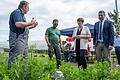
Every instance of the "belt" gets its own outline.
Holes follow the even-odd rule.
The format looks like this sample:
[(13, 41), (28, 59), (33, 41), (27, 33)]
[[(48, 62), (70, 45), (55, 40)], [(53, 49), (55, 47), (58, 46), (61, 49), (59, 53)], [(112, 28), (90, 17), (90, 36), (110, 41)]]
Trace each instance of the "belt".
[(103, 43), (103, 41), (97, 41), (97, 43)]

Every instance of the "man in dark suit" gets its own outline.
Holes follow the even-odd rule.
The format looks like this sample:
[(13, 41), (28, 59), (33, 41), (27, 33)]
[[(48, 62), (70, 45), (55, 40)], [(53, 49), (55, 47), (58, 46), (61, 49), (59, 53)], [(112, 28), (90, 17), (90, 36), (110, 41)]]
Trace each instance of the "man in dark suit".
[(112, 22), (108, 20), (105, 20), (105, 12), (102, 10), (98, 12), (99, 21), (95, 23), (94, 28), (94, 33), (93, 42), (93, 46), (96, 52), (96, 56), (98, 57), (96, 57), (98, 61), (104, 61), (105, 59), (109, 60), (109, 53), (112, 48), (113, 48), (114, 40), (114, 31)]

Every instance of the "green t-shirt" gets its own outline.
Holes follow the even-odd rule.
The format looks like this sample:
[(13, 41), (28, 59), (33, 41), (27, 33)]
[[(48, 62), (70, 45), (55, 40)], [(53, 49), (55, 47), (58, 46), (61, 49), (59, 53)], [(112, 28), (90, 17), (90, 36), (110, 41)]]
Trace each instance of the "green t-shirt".
[(45, 35), (47, 35), (50, 43), (52, 47), (56, 47), (59, 48), (59, 43), (60, 31), (56, 28), (51, 27), (47, 29), (45, 33)]

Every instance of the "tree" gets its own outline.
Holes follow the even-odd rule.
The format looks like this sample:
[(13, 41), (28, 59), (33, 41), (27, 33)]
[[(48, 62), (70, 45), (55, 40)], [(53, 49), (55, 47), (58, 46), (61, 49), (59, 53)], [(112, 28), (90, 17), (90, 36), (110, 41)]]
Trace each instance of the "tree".
[(108, 15), (113, 22), (115, 27), (117, 31), (120, 30), (120, 19), (118, 9), (117, 4), (117, 0), (115, 0), (115, 4), (116, 10), (113, 11), (113, 14), (112, 12), (108, 12)]
[(112, 12), (108, 12), (108, 15), (114, 24), (114, 25), (117, 31), (120, 27), (120, 21), (119, 14), (118, 16), (116, 10), (114, 10), (112, 14)]

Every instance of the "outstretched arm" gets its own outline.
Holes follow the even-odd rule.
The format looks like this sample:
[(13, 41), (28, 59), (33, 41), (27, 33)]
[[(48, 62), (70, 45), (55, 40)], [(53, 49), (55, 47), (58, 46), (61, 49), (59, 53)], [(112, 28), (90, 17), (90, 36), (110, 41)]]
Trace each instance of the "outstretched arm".
[(24, 27), (32, 28), (36, 27), (38, 24), (36, 21), (36, 19), (35, 21), (33, 17), (31, 21), (32, 22), (18, 22), (20, 21), (15, 22), (15, 24), (17, 28), (26, 28)]

